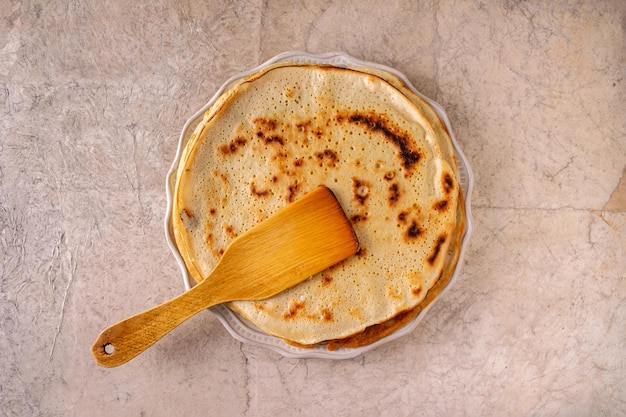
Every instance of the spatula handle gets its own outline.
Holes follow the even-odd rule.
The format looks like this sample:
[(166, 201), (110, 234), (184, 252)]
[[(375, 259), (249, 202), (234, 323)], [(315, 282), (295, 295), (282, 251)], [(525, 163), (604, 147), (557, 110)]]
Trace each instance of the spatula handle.
[(153, 344), (187, 319), (211, 305), (201, 285), (197, 286), (177, 297), (155, 307), (121, 321), (102, 331), (92, 346), (91, 351), (97, 364), (104, 367), (114, 367), (127, 362), (148, 348)]

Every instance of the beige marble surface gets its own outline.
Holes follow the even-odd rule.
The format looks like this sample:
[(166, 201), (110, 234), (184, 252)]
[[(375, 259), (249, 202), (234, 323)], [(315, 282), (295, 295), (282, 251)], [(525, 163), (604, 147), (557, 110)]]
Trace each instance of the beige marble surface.
[[(626, 2), (619, 1), (348, 1), (290, 2), (283, 0), (188, 1), (5, 1), (0, 6), (0, 416), (415, 416), (617, 416), (626, 414)], [(234, 340), (210, 312), (193, 318), (140, 357), (120, 368), (97, 368), (88, 349), (102, 327), (182, 292), (181, 274), (164, 240), (165, 180), (183, 124), (231, 74), (248, 69), (285, 50), (338, 51), (399, 68), (422, 92), (443, 104), (476, 176), (472, 205), (475, 228), (459, 279), (412, 334), (350, 361), (294, 360)]]

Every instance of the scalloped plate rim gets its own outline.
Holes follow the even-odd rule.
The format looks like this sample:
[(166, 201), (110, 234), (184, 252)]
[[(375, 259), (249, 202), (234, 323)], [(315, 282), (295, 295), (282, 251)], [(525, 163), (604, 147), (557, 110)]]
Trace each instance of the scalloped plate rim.
[(466, 228), (462, 236), (458, 262), (451, 279), (434, 300), (411, 321), (395, 332), (368, 345), (356, 348), (341, 348), (332, 351), (323, 346), (311, 348), (301, 348), (290, 345), (280, 338), (268, 335), (224, 305), (215, 306), (210, 308), (230, 335), (238, 341), (271, 350), (285, 357), (295, 359), (309, 358), (348, 359), (357, 357), (384, 344), (402, 337), (412, 332), (434, 304), (456, 281), (468, 242), (473, 229), (470, 204), (474, 178), (468, 162), (455, 138), (447, 115), (443, 107), (433, 100), (425, 96), (416, 89), (404, 74), (393, 68), (380, 64), (361, 60), (343, 52), (332, 52), (317, 54), (301, 51), (289, 51), (277, 55), (254, 68), (232, 76), (220, 87), (209, 101), (186, 121), (180, 135), (175, 157), (166, 178), (166, 187), (167, 207), (164, 222), (166, 241), (182, 273), (185, 290), (191, 289), (191, 283), (187, 269), (174, 241), (171, 219), (173, 202), (173, 191), (177, 168), (184, 148), (190, 135), (206, 111), (217, 99), (224, 92), (241, 79), (270, 65), (281, 62), (306, 62), (320, 64), (328, 64), (343, 68), (358, 67), (370, 67), (388, 72), (398, 77), (413, 91), (432, 106), (445, 125), (452, 141), (459, 170), (461, 181), (465, 199)]

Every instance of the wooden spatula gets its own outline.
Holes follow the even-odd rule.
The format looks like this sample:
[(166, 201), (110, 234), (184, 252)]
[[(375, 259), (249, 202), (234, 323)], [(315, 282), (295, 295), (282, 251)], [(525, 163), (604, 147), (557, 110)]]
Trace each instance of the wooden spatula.
[(235, 300), (257, 300), (270, 297), (331, 266), (357, 252), (358, 242), (349, 222), (334, 195), (327, 187), (320, 186), (238, 237), (231, 243), (210, 275), (190, 290), (169, 301), (126, 319), (102, 331), (92, 347), (92, 354), (97, 364), (106, 367), (114, 367), (129, 361), (187, 319), (212, 305)]

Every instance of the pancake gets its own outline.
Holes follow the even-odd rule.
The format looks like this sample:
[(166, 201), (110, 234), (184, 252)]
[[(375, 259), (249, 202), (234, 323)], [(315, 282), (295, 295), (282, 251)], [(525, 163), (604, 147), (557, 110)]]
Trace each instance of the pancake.
[(356, 255), (267, 300), (230, 302), (228, 306), (265, 332), (297, 345), (310, 346), (323, 343), (352, 340), (368, 332), (374, 334), (361, 343), (370, 343), (386, 334), (371, 330), (391, 322), (398, 323), (424, 305), (451, 275), (458, 258), (458, 248), (462, 227), (462, 199), (453, 147), (448, 133), (432, 108), (393, 75), (368, 68), (349, 69), (323, 65), (283, 63), (270, 66), (242, 80), (221, 96), (207, 111), (185, 147), (179, 164), (174, 192), (172, 224), (177, 247), (193, 279), (199, 281), (209, 274), (232, 239), (319, 185), (326, 185), (334, 192), (358, 236), (361, 249)]

